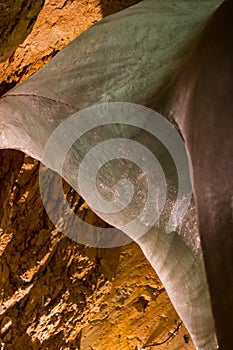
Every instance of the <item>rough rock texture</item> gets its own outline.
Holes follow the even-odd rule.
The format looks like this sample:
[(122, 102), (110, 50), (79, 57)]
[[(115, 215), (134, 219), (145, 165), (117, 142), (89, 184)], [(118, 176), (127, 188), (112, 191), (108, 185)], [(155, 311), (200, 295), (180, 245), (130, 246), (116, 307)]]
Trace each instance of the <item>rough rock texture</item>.
[[(2, 94), (19, 82), (23, 80), (36, 71), (47, 62), (60, 50), (78, 35), (92, 25), (104, 17), (138, 2), (140, 0), (87, 0), (47, 0), (37, 19), (32, 31), (16, 50), (15, 43), (19, 44), (22, 38), (17, 31), (17, 38), (12, 39), (12, 42), (4, 41), (0, 42), (0, 51), (4, 57), (9, 59), (4, 62), (0, 63), (0, 94)], [(0, 19), (7, 16), (8, 13), (6, 5), (0, 6)], [(21, 20), (24, 24), (25, 17), (30, 15), (21, 9)], [(15, 21), (13, 14), (11, 18), (4, 22), (7, 27), (11, 21)], [(32, 4), (37, 0), (31, 0)], [(3, 30), (0, 37), (3, 38), (2, 34)]]
[(0, 2), (0, 45), (1, 49), (0, 54), (0, 62), (5, 60), (13, 54), (14, 50), (16, 50), (19, 44), (21, 44), (31, 31), (34, 24), (36, 20), (37, 16), (41, 9), (44, 3), (44, 0), (19, 0), (15, 1), (11, 0), (6, 1), (8, 2)]
[[(59, 232), (50, 221), (43, 207), (40, 196), (38, 182), (38, 162), (20, 152), (5, 150), (0, 152), (0, 289), (1, 296), (0, 313), (0, 329), (1, 349), (7, 350), (36, 349), (80, 349), (85, 350), (126, 349), (136, 349), (146, 344), (166, 342), (159, 349), (194, 349), (192, 342), (172, 306), (160, 281), (136, 244), (132, 243), (124, 247), (111, 249), (100, 249), (85, 247), (70, 240)], [(48, 0), (40, 13), (32, 31), (11, 57), (0, 65), (1, 94), (37, 70), (72, 39), (96, 21), (137, 1), (90, 1)], [(94, 225), (107, 225), (94, 215), (83, 201), (68, 185), (64, 183), (64, 191), (71, 206), (81, 218)], [(0, 51), (7, 55), (16, 48), (8, 41), (4, 41), (5, 47)], [(18, 40), (22, 40), (24, 30), (19, 27)], [(28, 12), (21, 12), (20, 19), (28, 18)], [(52, 184), (48, 175), (48, 188), (52, 190)], [(171, 335), (169, 340), (165, 341)]]
[[(106, 249), (89, 248), (77, 244), (58, 232), (50, 221), (42, 205), (38, 183), (38, 162), (20, 152), (7, 150), (0, 152), (1, 210), (0, 216), (1, 224), (1, 254), (0, 261), (1, 301), (0, 318), (2, 349), (24, 349), (25, 343), (29, 349), (134, 349), (147, 343), (162, 342), (175, 330), (180, 321), (169, 300), (161, 283), (135, 243), (120, 248)], [(64, 183), (64, 189), (71, 207), (75, 208), (79, 215), (88, 222), (105, 226), (87, 207), (80, 197), (68, 186)], [(192, 349), (185, 342), (187, 332), (182, 326), (176, 335), (160, 349)], [(48, 177), (48, 188), (52, 190), (52, 185)]]

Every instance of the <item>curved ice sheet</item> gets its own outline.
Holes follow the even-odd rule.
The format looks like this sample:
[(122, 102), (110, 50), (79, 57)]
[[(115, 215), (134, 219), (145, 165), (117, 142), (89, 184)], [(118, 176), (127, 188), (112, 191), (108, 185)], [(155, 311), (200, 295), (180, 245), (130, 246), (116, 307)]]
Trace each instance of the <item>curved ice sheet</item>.
[[(0, 147), (19, 149), (40, 160), (46, 143), (52, 133), (61, 122), (74, 113), (92, 105), (105, 102), (131, 102), (155, 108), (159, 106), (161, 88), (164, 87), (164, 82), (176, 75), (176, 69), (182, 62), (190, 47), (191, 38), (199, 33), (207, 19), (222, 1), (208, 1), (198, 0), (194, 2), (181, 0), (163, 2), (156, 0), (145, 0), (139, 4), (107, 18), (92, 27), (71, 43), (43, 68), (20, 85), (13, 89), (0, 99)], [(137, 241), (146, 256), (163, 282), (174, 306), (188, 329), (197, 348), (201, 350), (216, 349), (215, 331), (207, 283), (200, 251), (196, 223), (193, 217), (193, 208), (190, 207), (181, 227), (169, 235), (164, 234), (159, 226), (153, 228)], [(129, 131), (128, 138), (133, 138), (135, 134)], [(70, 177), (66, 176), (67, 183), (72, 183)], [(108, 222), (108, 216), (104, 214), (104, 219)], [(115, 227), (119, 226), (116, 220)], [(52, 170), (57, 170), (55, 165)]]

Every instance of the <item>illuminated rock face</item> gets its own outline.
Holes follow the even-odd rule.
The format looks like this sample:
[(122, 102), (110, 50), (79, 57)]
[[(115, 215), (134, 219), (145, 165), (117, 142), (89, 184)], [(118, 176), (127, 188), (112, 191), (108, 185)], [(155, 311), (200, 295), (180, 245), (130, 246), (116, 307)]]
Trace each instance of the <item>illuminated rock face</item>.
[[(201, 31), (207, 19), (221, 2), (197, 1), (192, 9), (186, 1), (175, 4), (171, 1), (161, 7), (161, 3), (150, 0), (108, 18), (94, 26), (73, 42), (39, 72), (11, 91), (0, 100), (0, 117), (3, 125), (1, 143), (2, 148), (16, 148), (28, 153), (37, 159), (41, 160), (44, 147), (53, 130), (66, 118), (75, 112), (97, 103), (122, 101), (143, 104), (163, 112), (171, 120), (176, 120), (183, 132), (185, 119), (180, 119), (180, 114), (172, 108), (177, 105), (172, 103), (174, 93), (172, 89), (188, 52), (193, 49), (191, 38), (195, 38)], [(217, 349), (213, 320), (204, 268), (198, 245), (198, 236), (189, 238), (188, 233), (196, 224), (192, 217), (193, 209), (191, 205), (182, 227), (174, 235), (166, 235), (158, 229), (153, 229), (137, 241), (149, 261), (161, 279), (175, 307), (189, 331), (198, 349)], [(68, 183), (72, 183), (68, 170), (64, 176)], [(110, 217), (104, 215), (105, 220), (112, 224)], [(58, 170), (54, 164), (53, 169)]]
[(17, 48), (19, 44), (23, 42), (31, 31), (36, 20), (37, 16), (44, 4), (44, 0), (20, 0), (16, 2), (14, 1), (1, 2), (0, 7), (0, 31), (1, 35), (0, 40), (0, 45), (1, 49), (0, 56), (0, 62), (2, 62), (12, 55)]

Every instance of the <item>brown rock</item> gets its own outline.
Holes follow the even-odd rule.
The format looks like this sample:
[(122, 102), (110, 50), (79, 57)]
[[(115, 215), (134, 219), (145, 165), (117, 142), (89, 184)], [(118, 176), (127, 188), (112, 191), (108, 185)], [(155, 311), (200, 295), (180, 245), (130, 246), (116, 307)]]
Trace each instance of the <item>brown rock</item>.
[(44, 2), (44, 0), (21, 0), (15, 1), (9, 0), (9, 1), (0, 3), (0, 47), (1, 48), (0, 55), (0, 62), (2, 62), (9, 58), (17, 48), (25, 39), (31, 31)]

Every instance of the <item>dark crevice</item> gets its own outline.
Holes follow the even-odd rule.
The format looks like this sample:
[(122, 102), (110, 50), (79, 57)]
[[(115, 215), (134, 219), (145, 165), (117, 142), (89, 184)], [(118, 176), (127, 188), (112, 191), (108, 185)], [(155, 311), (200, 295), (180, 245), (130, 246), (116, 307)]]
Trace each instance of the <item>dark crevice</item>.
[(13, 81), (9, 83), (5, 81), (3, 81), (0, 85), (0, 96), (1, 96), (5, 94), (14, 87), (16, 86), (16, 82), (14, 81)]
[(136, 4), (137, 3), (142, 1), (140, 0), (100, 0), (100, 4), (102, 12), (103, 17), (105, 17), (113, 14), (124, 9)]

